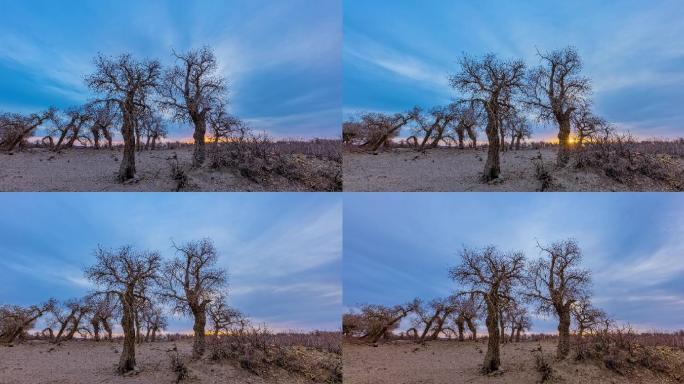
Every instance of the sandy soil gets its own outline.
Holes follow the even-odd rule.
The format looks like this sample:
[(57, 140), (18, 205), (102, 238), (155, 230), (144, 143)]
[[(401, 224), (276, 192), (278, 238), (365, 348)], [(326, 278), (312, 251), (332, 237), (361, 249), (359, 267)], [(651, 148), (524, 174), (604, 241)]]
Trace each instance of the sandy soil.
[(559, 169), (555, 168), (556, 149), (550, 148), (539, 150), (528, 149), (504, 152), (501, 161), (503, 180), (485, 184), (480, 180), (487, 154), (485, 149), (463, 150), (452, 148), (437, 148), (422, 153), (409, 149), (396, 149), (375, 154), (369, 153), (358, 153), (345, 151), (343, 165), (344, 191), (395, 191), (400, 192), (423, 191), (538, 191), (542, 184), (536, 177), (533, 159), (541, 152), (545, 168), (551, 173), (553, 184), (551, 191), (659, 191), (665, 187), (646, 180), (641, 180), (635, 185), (628, 186), (618, 182), (596, 171), (574, 169), (570, 167)]
[[(439, 341), (430, 342), (422, 346), (409, 341), (386, 343), (374, 346), (345, 343), (343, 347), (344, 384), (458, 384), (462, 383), (513, 384), (538, 383), (540, 375), (535, 368), (535, 356), (539, 343), (535, 342), (525, 342), (502, 345), (502, 364), (503, 374), (494, 376), (483, 376), (478, 372), (486, 350), (485, 341), (473, 342)], [(591, 364), (565, 361), (561, 362), (554, 362), (555, 343), (544, 341), (541, 345), (545, 358), (553, 364), (554, 381), (570, 384), (613, 384), (618, 383), (635, 384), (668, 383), (660, 378), (655, 377), (648, 372), (628, 378)]]
[[(175, 345), (182, 356), (187, 357), (191, 355), (191, 341), (145, 343), (137, 348), (136, 354), (139, 370), (137, 374), (125, 377), (116, 374), (115, 369), (120, 355), (121, 347), (120, 343), (81, 341), (74, 341), (56, 346), (45, 342), (24, 343), (10, 347), (0, 347), (0, 384), (27, 384), (48, 383), (52, 384), (135, 383), (175, 383), (175, 377), (170, 367), (170, 354)], [(266, 380), (227, 363), (214, 363), (203, 361), (188, 363), (191, 383), (263, 384), (302, 384), (307, 382), (300, 378), (284, 375)]]
[(281, 178), (271, 185), (262, 185), (241, 176), (236, 170), (214, 170), (206, 166), (199, 169), (190, 169), (192, 148), (172, 149), (137, 152), (136, 157), (137, 176), (135, 181), (124, 184), (118, 182), (116, 178), (122, 154), (120, 150), (95, 150), (91, 148), (75, 148), (57, 153), (43, 149), (32, 149), (11, 154), (0, 152), (0, 191), (175, 191), (177, 183), (171, 178), (171, 159), (176, 154), (189, 179), (189, 185), (183, 191), (266, 191), (270, 190), (295, 191), (308, 190), (305, 186)]

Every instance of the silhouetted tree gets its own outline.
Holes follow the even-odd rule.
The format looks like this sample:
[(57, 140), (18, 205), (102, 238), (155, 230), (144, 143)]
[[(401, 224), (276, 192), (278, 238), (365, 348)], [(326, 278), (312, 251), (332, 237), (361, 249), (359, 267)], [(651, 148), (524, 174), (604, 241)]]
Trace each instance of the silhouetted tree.
[(557, 351), (557, 357), (561, 359), (568, 355), (570, 346), (570, 331), (572, 308), (577, 303), (588, 299), (591, 281), (590, 271), (580, 268), (582, 253), (575, 240), (570, 239), (553, 243), (547, 247), (539, 246), (544, 256), (534, 261), (530, 262), (527, 268), (528, 274), (526, 281), (528, 289), (527, 296), (537, 304), (539, 313), (554, 314), (559, 320), (558, 328), (559, 340)]
[(572, 114), (584, 104), (591, 91), (590, 79), (580, 75), (582, 68), (581, 59), (575, 48), (571, 47), (566, 48), (548, 53), (538, 52), (542, 64), (530, 71), (526, 88), (527, 104), (538, 112), (539, 119), (543, 121), (555, 121), (559, 127), (558, 137), (560, 146), (558, 156), (558, 165), (565, 165), (569, 159), (571, 124)]
[(121, 130), (124, 142), (124, 151), (118, 174), (119, 181), (125, 181), (134, 177), (136, 172), (135, 163), (135, 132), (137, 119), (150, 108), (147, 102), (148, 95), (155, 89), (160, 73), (160, 65), (158, 61), (137, 61), (128, 54), (124, 54), (115, 58), (111, 58), (100, 55), (95, 59), (96, 73), (85, 79), (89, 87), (103, 96), (95, 102), (115, 104), (119, 109), (122, 122)]
[(164, 108), (171, 110), (177, 120), (191, 122), (194, 126), (194, 132), (193, 136), (195, 144), (193, 159), (193, 166), (200, 166), (205, 160), (205, 138), (208, 116), (211, 110), (221, 106), (226, 91), (225, 80), (217, 74), (217, 62), (213, 51), (208, 47), (204, 47), (198, 50), (192, 50), (182, 54), (173, 54), (180, 64), (168, 70), (165, 74), (160, 92), (163, 97), (161, 104)]
[(176, 311), (192, 314), (194, 321), (193, 329), (194, 333), (193, 358), (200, 358), (205, 350), (205, 334), (207, 307), (215, 297), (219, 294), (226, 283), (226, 270), (216, 267), (218, 256), (213, 243), (210, 239), (203, 239), (199, 241), (192, 241), (180, 246), (174, 246), (179, 256), (164, 265), (164, 278), (160, 283), (162, 297), (173, 303)]
[(221, 332), (229, 333), (235, 331), (239, 333), (243, 331), (249, 322), (245, 315), (238, 310), (229, 306), (224, 294), (220, 293), (211, 301), (207, 307), (207, 313), (213, 329), (214, 337), (218, 337)]
[(574, 318), (577, 325), (578, 335), (581, 339), (587, 330), (592, 330), (596, 327), (604, 323), (608, 317), (606, 313), (600, 309), (593, 306), (589, 300), (585, 299), (577, 302), (572, 306), (572, 315)]
[(99, 104), (89, 104), (89, 113), (92, 117), (92, 124), (90, 130), (93, 140), (94, 147), (99, 150), (100, 146), (100, 138), (104, 137), (107, 143), (107, 148), (112, 149), (112, 143), (113, 139), (112, 130), (117, 120), (117, 115), (114, 106), (109, 103), (103, 103)]
[(509, 295), (515, 285), (520, 282), (523, 277), (524, 267), (524, 255), (519, 252), (502, 253), (492, 245), (481, 250), (476, 250), (464, 248), (461, 254), (461, 263), (449, 271), (450, 276), (465, 288), (462, 294), (476, 296), (482, 298), (486, 305), (486, 322), (488, 333), (488, 346), (482, 369), (482, 373), (490, 373), (498, 370), (500, 366), (500, 344), (499, 311), (503, 300), (513, 300)]
[(136, 307), (138, 301), (146, 298), (145, 292), (150, 288), (158, 277), (158, 273), (161, 266), (161, 256), (156, 252), (138, 252), (128, 245), (116, 250), (98, 248), (96, 252), (96, 264), (86, 269), (85, 273), (88, 279), (97, 285), (98, 289), (95, 294), (110, 295), (117, 297), (122, 313), (121, 325), (124, 335), (124, 344), (117, 370), (120, 374), (136, 369), (135, 349), (136, 333), (135, 327)]
[(498, 178), (500, 174), (500, 161), (499, 154), (501, 145), (499, 136), (501, 119), (506, 109), (513, 108), (511, 104), (512, 96), (524, 85), (524, 73), (525, 67), (523, 61), (501, 61), (493, 54), (487, 54), (480, 60), (465, 56), (460, 61), (461, 71), (450, 78), (451, 85), (462, 92), (465, 100), (483, 106), (487, 119), (486, 132), (489, 146), (487, 160), (485, 164), (484, 177), (486, 181)]
[(32, 327), (39, 318), (52, 309), (56, 302), (53, 298), (47, 302), (41, 305), (36, 305), (28, 307), (24, 307), (13, 305), (4, 305), (0, 306), (0, 343), (7, 344), (12, 343), (17, 340), (23, 338), (28, 330)]
[(15, 113), (8, 113), (0, 114), (0, 151), (12, 151), (30, 137), (36, 130), (36, 129), (47, 121), (53, 119), (56, 112), (56, 108), (51, 108), (44, 112), (39, 114), (26, 115)]

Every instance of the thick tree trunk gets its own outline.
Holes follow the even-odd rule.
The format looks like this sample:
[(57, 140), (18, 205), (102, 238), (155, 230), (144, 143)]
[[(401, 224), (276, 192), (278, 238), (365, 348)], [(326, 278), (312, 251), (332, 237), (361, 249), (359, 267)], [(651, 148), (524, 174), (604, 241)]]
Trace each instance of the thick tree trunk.
[(93, 329), (94, 339), (94, 341), (100, 341), (100, 324), (99, 320), (95, 320), (95, 319), (91, 321), (91, 325)]
[(569, 117), (567, 118), (561, 118), (559, 121), (559, 132), (558, 136), (559, 140), (559, 150), (558, 154), (557, 163), (559, 166), (563, 166), (567, 164), (569, 160), (570, 152), (570, 138), (571, 126)]
[(193, 167), (200, 167), (204, 162), (206, 158), (205, 142), (206, 126), (206, 120), (202, 117), (194, 117), (193, 120), (195, 127), (193, 135), (194, 141)]
[(570, 349), (570, 330), (571, 318), (569, 310), (563, 310), (559, 315), (559, 323), (558, 327), (559, 337), (559, 342), (557, 352), (557, 358), (561, 359), (565, 358), (568, 354)]
[(134, 318), (136, 337), (136, 342), (137, 344), (141, 344), (143, 342), (141, 321), (140, 323), (139, 315), (136, 313)]
[(121, 324), (124, 335), (124, 343), (117, 371), (122, 374), (134, 370), (136, 366), (135, 353), (135, 343), (136, 339), (135, 320), (134, 297), (131, 291), (122, 301), (123, 313)]
[(147, 327), (144, 339), (145, 342), (149, 342), (150, 340), (150, 336), (151, 330), (152, 329), (148, 328)]
[(156, 148), (156, 143), (157, 137), (156, 135), (152, 137), (151, 146), (151, 150), (155, 150)]
[(521, 338), (521, 334), (522, 330), (519, 326), (516, 331), (515, 341), (518, 342), (520, 342)]
[(197, 308), (193, 310), (194, 320), (193, 330), (194, 332), (193, 355), (193, 359), (198, 359), (204, 354), (205, 350), (205, 335), (206, 317), (206, 313), (204, 308)]
[(465, 323), (463, 319), (460, 319), (456, 321), (456, 323), (458, 330), (458, 340), (460, 341), (464, 341), (464, 335)]
[(501, 309), (498, 314), (499, 321), (500, 339), (502, 344), (506, 344), (507, 340), (506, 339), (505, 328), (503, 312)]
[(151, 337), (150, 341), (153, 342), (157, 341), (156, 340), (156, 338), (157, 328), (153, 328), (152, 330)]
[(54, 147), (54, 151), (57, 151), (61, 149), (61, 146), (65, 138), (68, 131), (66, 130), (64, 131), (62, 131), (58, 140)]
[(500, 151), (502, 152), (506, 152), (507, 149), (505, 137), (505, 133), (503, 129), (503, 123), (501, 122), (499, 123), (500, 143)]
[(515, 148), (516, 150), (520, 150), (521, 144), (521, 136), (517, 136), (516, 141)]
[(92, 132), (93, 136), (94, 146), (95, 149), (99, 149), (100, 147), (99, 140), (100, 142), (100, 135), (99, 130), (93, 130)]
[(500, 165), (500, 146), (498, 128), (496, 122), (496, 117), (493, 113), (489, 113), (488, 121), (486, 129), (488, 140), (488, 156), (485, 165), (483, 177), (485, 181), (490, 181), (498, 178), (501, 172)]
[(489, 301), (487, 304), (487, 309), (486, 324), (488, 332), (488, 346), (481, 371), (486, 374), (499, 370), (500, 366), (500, 336), (497, 304)]
[(121, 182), (134, 178), (136, 173), (135, 162), (135, 147), (134, 126), (133, 117), (128, 113), (126, 113), (123, 119), (122, 133), (124, 142), (124, 148), (123, 157), (120, 166), (118, 178)]
[(107, 339), (110, 341), (112, 341), (113, 340), (112, 335), (112, 329), (108, 322), (103, 320), (102, 322), (103, 328), (104, 328), (107, 335)]
[(508, 340), (512, 343), (514, 341), (515, 327), (514, 325), (511, 325), (511, 331), (510, 336)]
[(471, 318), (466, 318), (466, 323), (470, 332), (471, 332), (471, 336), (472, 340), (477, 340), (477, 329), (474, 324)]

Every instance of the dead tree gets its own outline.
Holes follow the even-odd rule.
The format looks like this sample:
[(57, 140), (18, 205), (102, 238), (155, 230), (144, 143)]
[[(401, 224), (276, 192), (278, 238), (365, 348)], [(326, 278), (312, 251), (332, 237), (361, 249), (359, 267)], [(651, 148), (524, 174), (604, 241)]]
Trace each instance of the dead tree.
[(530, 71), (526, 88), (526, 104), (538, 113), (538, 118), (542, 121), (554, 121), (559, 127), (558, 137), (560, 146), (557, 161), (559, 165), (566, 165), (569, 159), (571, 124), (572, 114), (582, 105), (587, 103), (587, 99), (592, 90), (589, 78), (581, 76), (582, 64), (580, 57), (575, 48), (571, 47), (566, 48), (548, 53), (538, 52), (542, 64)]
[(368, 340), (374, 344), (382, 338), (389, 338), (392, 331), (398, 327), (401, 320), (416, 309), (419, 304), (419, 300), (415, 300), (405, 305), (398, 305), (391, 307), (380, 305), (364, 305), (361, 309), (361, 314), (365, 328), (361, 338)]
[(516, 305), (509, 314), (509, 318), (511, 323), (511, 332), (510, 339), (511, 341), (520, 342), (522, 333), (523, 332), (530, 329), (532, 325), (531, 320), (529, 316), (527, 308), (521, 305)]
[(464, 141), (466, 133), (471, 142), (471, 148), (477, 148), (477, 135), (476, 128), (478, 124), (479, 116), (476, 108), (476, 104), (470, 102), (466, 107), (462, 103), (458, 105), (457, 116), (458, 121), (453, 128), (458, 138), (458, 145), (460, 149), (465, 149)]
[(573, 115), (572, 121), (575, 127), (577, 134), (577, 143), (578, 147), (582, 147), (587, 142), (594, 142), (603, 137), (609, 136), (613, 130), (608, 122), (592, 113), (589, 106), (584, 105), (577, 110)]
[(55, 335), (51, 339), (52, 342), (57, 343), (73, 339), (76, 333), (81, 331), (82, 327), (81, 324), (85, 317), (90, 313), (92, 309), (89, 302), (83, 299), (72, 299), (67, 301), (62, 305), (54, 305), (50, 311), (50, 319), (48, 320), (49, 328), (56, 327), (56, 334), (50, 331), (50, 335)]
[(9, 344), (24, 338), (28, 330), (32, 328), (38, 319), (53, 308), (56, 302), (53, 298), (47, 302), (41, 305), (36, 305), (28, 307), (24, 307), (12, 305), (4, 305), (0, 306), (0, 344)]
[(577, 325), (577, 333), (579, 338), (582, 338), (586, 331), (593, 331), (598, 326), (604, 323), (604, 321), (609, 318), (604, 311), (593, 306), (589, 300), (581, 300), (572, 305), (572, 315)]
[(582, 253), (575, 240), (571, 239), (554, 243), (547, 247), (539, 246), (544, 256), (528, 264), (526, 282), (528, 290), (526, 293), (529, 298), (538, 305), (538, 312), (546, 314), (554, 314), (559, 320), (558, 328), (559, 340), (557, 351), (557, 356), (560, 360), (568, 355), (570, 347), (570, 330), (572, 311), (573, 306), (577, 303), (588, 299), (591, 281), (590, 272), (580, 267), (582, 259)]
[(217, 149), (219, 142), (224, 141), (243, 141), (250, 130), (244, 122), (235, 116), (228, 114), (224, 107), (220, 106), (210, 112), (208, 119), (209, 124), (212, 134), (212, 138), (214, 149)]
[(86, 269), (85, 273), (88, 279), (98, 286), (97, 295), (112, 295), (116, 297), (122, 313), (121, 324), (124, 335), (124, 343), (118, 366), (117, 371), (123, 374), (136, 368), (135, 350), (136, 332), (135, 333), (136, 302), (146, 297), (145, 293), (156, 280), (161, 266), (161, 256), (156, 252), (138, 252), (128, 245), (116, 250), (98, 248), (96, 252), (97, 263)]
[(501, 61), (493, 54), (488, 54), (479, 60), (465, 56), (460, 61), (461, 71), (455, 75), (451, 77), (450, 81), (452, 86), (459, 90), (465, 95), (464, 99), (472, 103), (480, 105), (485, 111), (487, 122), (485, 131), (488, 139), (488, 156), (483, 175), (485, 182), (498, 178), (501, 172), (499, 154), (501, 144), (499, 134), (501, 120), (505, 111), (514, 107), (510, 103), (511, 97), (523, 87), (525, 65), (520, 61)]
[(10, 113), (0, 114), (0, 151), (11, 151), (26, 141), (36, 130), (39, 127), (49, 120), (53, 119), (56, 112), (56, 108), (51, 108), (44, 112), (39, 114), (32, 114), (27, 116), (16, 113)]
[(155, 342), (157, 338), (157, 334), (161, 331), (165, 330), (168, 325), (168, 323), (162, 308), (149, 302), (151, 304), (144, 306), (140, 316), (142, 325), (145, 330), (145, 334), (141, 341), (148, 342)]
[(95, 341), (101, 340), (100, 334), (100, 330), (104, 328), (105, 334), (104, 340), (112, 341), (112, 319), (114, 318), (116, 311), (115, 298), (110, 295), (96, 295), (88, 298), (89, 304), (91, 308), (90, 316), (89, 320)]
[(249, 322), (247, 318), (238, 310), (227, 305), (226, 296), (221, 292), (215, 299), (211, 301), (207, 307), (207, 311), (212, 327), (214, 337), (218, 337), (221, 332), (228, 333), (241, 333), (248, 326)]
[(524, 255), (519, 252), (502, 253), (492, 246), (479, 250), (464, 249), (461, 254), (461, 263), (448, 271), (451, 277), (465, 288), (461, 294), (476, 296), (484, 301), (486, 308), (486, 322), (488, 333), (488, 347), (482, 368), (482, 373), (490, 373), (496, 371), (500, 368), (500, 345), (499, 312), (502, 301), (512, 299), (509, 295), (515, 285), (519, 283), (523, 277), (524, 265)]
[(426, 148), (436, 148), (443, 139), (449, 126), (458, 118), (457, 111), (457, 106), (454, 104), (443, 107), (436, 107), (430, 110), (427, 116), (421, 113), (419, 108), (413, 111), (416, 111), (414, 118), (416, 122), (415, 136), (422, 135), (422, 139), (417, 149), (422, 150)]
[(162, 297), (172, 303), (176, 311), (192, 315), (194, 320), (193, 329), (194, 333), (193, 358), (200, 358), (205, 351), (205, 334), (207, 307), (211, 302), (221, 291), (226, 283), (226, 271), (216, 266), (218, 259), (217, 252), (211, 240), (206, 238), (199, 241), (193, 241), (180, 246), (173, 245), (177, 252), (178, 256), (164, 265), (164, 278), (160, 283)]
[(531, 138), (532, 131), (528, 121), (524, 115), (516, 114), (507, 121), (508, 126), (508, 130), (511, 138), (510, 147), (511, 151), (512, 149), (519, 150), (521, 147), (521, 143), (523, 140)]
[(53, 132), (58, 134), (57, 140), (53, 148), (54, 151), (58, 151), (64, 148), (72, 148), (76, 141), (85, 144), (90, 140), (84, 127), (92, 121), (92, 117), (86, 107), (75, 107), (68, 109), (65, 113), (66, 119), (56, 118), (55, 121)]
[(90, 130), (93, 141), (94, 149), (100, 149), (100, 138), (104, 137), (107, 143), (107, 148), (112, 149), (112, 129), (117, 119), (116, 111), (112, 104), (105, 103), (103, 104), (90, 104), (88, 108), (92, 118), (92, 122)]
[(125, 181), (135, 177), (136, 170), (135, 165), (135, 133), (136, 123), (140, 115), (151, 108), (146, 103), (149, 94), (155, 89), (160, 73), (160, 65), (158, 61), (138, 61), (127, 54), (115, 58), (111, 58), (100, 55), (95, 59), (96, 73), (90, 76), (86, 80), (89, 87), (103, 96), (95, 102), (100, 103), (111, 103), (118, 107), (122, 122), (121, 131), (124, 143), (124, 151), (118, 174), (118, 180)]
[(393, 115), (389, 115), (381, 113), (366, 113), (361, 115), (360, 119), (360, 123), (363, 127), (364, 142), (360, 146), (368, 148), (372, 151), (376, 151), (383, 145), (387, 146), (392, 139), (397, 136), (402, 128), (416, 117), (420, 113), (420, 109), (417, 107), (406, 113), (397, 113)]
[(192, 50), (183, 54), (172, 53), (180, 64), (166, 71), (160, 92), (163, 98), (161, 102), (162, 107), (173, 112), (176, 120), (190, 122), (195, 126), (193, 135), (194, 141), (193, 166), (197, 167), (202, 165), (206, 159), (205, 146), (205, 138), (208, 116), (211, 110), (222, 105), (226, 90), (225, 80), (217, 74), (217, 62), (213, 51), (208, 47), (204, 47), (198, 50)]

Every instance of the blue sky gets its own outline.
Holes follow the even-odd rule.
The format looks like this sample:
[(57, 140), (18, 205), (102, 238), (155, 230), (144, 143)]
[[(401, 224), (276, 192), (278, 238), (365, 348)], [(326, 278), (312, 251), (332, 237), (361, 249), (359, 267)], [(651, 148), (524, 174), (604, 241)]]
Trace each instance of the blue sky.
[[(469, 1), (434, 0), (429, 2), (409, 1), (344, 1), (344, 112), (346, 118), (360, 111), (397, 112), (418, 105), (426, 107), (447, 104), (457, 94), (448, 86), (447, 75), (458, 71), (458, 60), (464, 52), (475, 55), (493, 52), (503, 58), (522, 58), (529, 65), (538, 63), (536, 48), (542, 51), (574, 45), (585, 62), (584, 73), (593, 80), (595, 109), (599, 115), (640, 137), (684, 137), (684, 93), (680, 91), (684, 85), (684, 20), (684, 2), (678, 0), (562, 1), (532, 0), (523, 2), (499, 0)], [(555, 135), (552, 127), (539, 127), (534, 138), (546, 138)]]
[[(124, 194), (52, 193), (5, 193), (0, 196), (0, 205), (6, 210), (0, 217), (0, 303), (27, 305), (43, 302), (48, 298), (68, 299), (86, 294), (92, 287), (84, 277), (83, 268), (95, 262), (93, 252), (99, 244), (105, 247), (118, 247), (129, 243), (139, 249), (158, 250), (166, 259), (174, 256), (171, 239), (178, 243), (209, 236), (213, 239), (219, 254), (219, 264), (229, 271), (229, 303), (246, 313), (257, 323), (264, 322), (274, 329), (339, 329), (342, 293), (341, 280), (342, 210), (341, 195), (328, 193), (215, 193), (182, 195), (166, 193)], [(171, 330), (188, 331), (193, 326), (188, 319), (172, 318)]]
[[(171, 48), (182, 51), (208, 45), (214, 48), (223, 74), (228, 78), (231, 112), (248, 121), (253, 128), (267, 131), (278, 137), (335, 137), (339, 136), (342, 74), (340, 55), (342, 41), (341, 6), (338, 1), (292, 0), (275, 2), (264, 0), (212, 0), (198, 1), (164, 0), (137, 1), (131, 0), (103, 1), (78, 0), (63, 2), (44, 0), (11, 1), (0, 0), (0, 14), (4, 15), (0, 28), (0, 111), (34, 112), (52, 105), (62, 108), (85, 102), (91, 95), (82, 78), (93, 71), (93, 58), (99, 52), (110, 55), (129, 52), (136, 56), (157, 58), (167, 65), (172, 63)], [(191, 137), (190, 128), (186, 126), (173, 128), (172, 137)]]
[[(344, 293), (343, 304), (347, 310), (364, 303), (392, 305), (406, 302), (415, 297), (426, 299), (447, 296), (458, 287), (447, 275), (448, 268), (457, 264), (462, 246), (479, 248), (492, 244), (503, 250), (521, 250), (530, 258), (540, 257), (536, 240), (543, 244), (572, 237), (576, 239), (584, 253), (584, 264), (592, 273), (595, 304), (623, 323), (629, 322), (638, 329), (681, 329), (684, 324), (684, 232), (684, 196), (677, 194), (642, 193), (636, 194), (574, 193), (555, 194), (509, 193), (474, 194), (470, 193), (430, 194), (422, 193), (346, 194), (344, 203), (343, 278)], [(556, 329), (552, 320), (536, 317), (533, 332), (552, 332)]]

